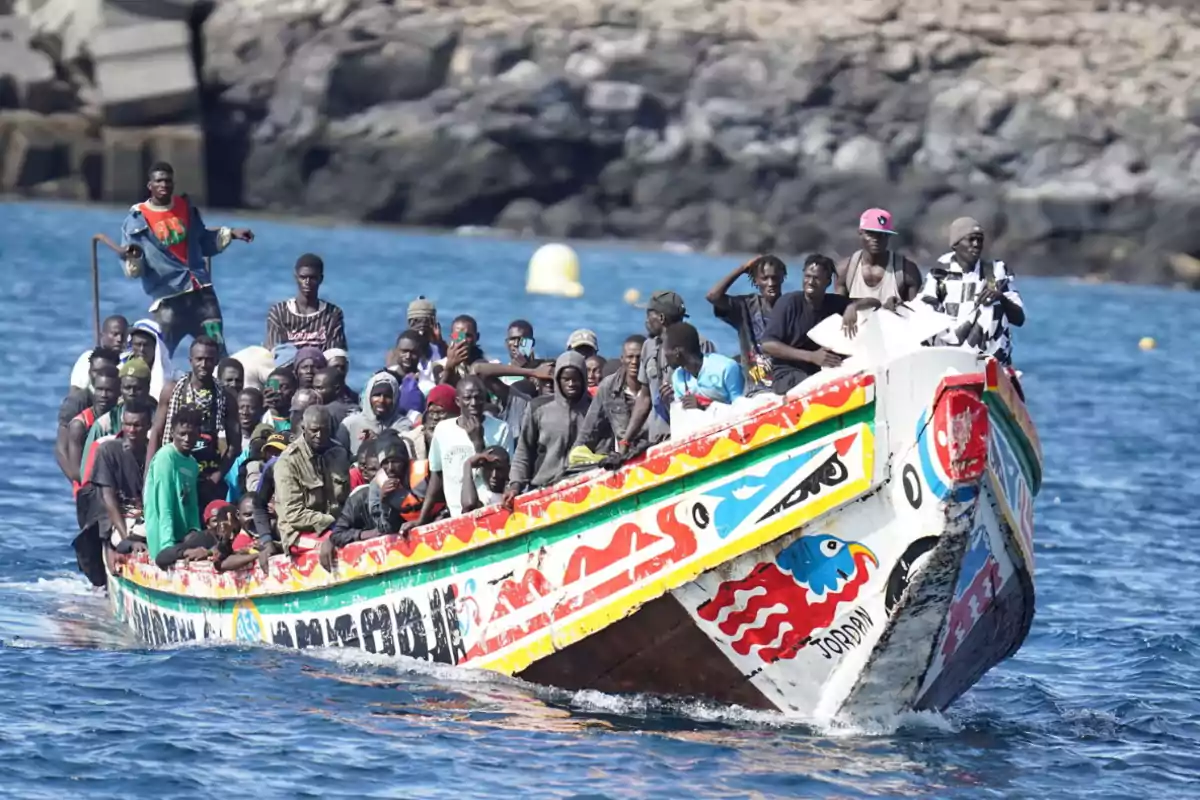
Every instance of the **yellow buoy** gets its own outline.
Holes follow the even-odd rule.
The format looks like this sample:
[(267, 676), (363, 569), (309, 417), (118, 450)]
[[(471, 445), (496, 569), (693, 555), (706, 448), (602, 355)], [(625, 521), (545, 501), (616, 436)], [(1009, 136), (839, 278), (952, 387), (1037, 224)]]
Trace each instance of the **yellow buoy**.
[(528, 265), (526, 291), (530, 293), (575, 298), (583, 295), (583, 288), (580, 282), (580, 268), (578, 256), (571, 247), (560, 243), (552, 243), (541, 246), (531, 258)]
[(630, 288), (625, 291), (623, 298), (627, 304), (633, 305), (637, 304), (640, 300), (641, 297), (640, 292), (637, 288)]
[(1152, 337), (1147, 336), (1140, 339), (1138, 345), (1141, 350), (1148, 351), (1155, 349), (1157, 345), (1156, 340)]

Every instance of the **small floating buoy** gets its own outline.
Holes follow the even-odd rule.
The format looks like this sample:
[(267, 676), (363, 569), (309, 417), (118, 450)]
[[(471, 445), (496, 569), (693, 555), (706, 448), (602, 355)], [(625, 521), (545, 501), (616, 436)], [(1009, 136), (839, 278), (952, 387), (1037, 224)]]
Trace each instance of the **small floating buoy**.
[(533, 294), (540, 294), (564, 297), (579, 297), (583, 295), (583, 288), (580, 282), (580, 267), (578, 257), (574, 250), (565, 244), (552, 243), (541, 246), (531, 258), (528, 265), (526, 292)]
[(1155, 349), (1157, 345), (1156, 340), (1152, 337), (1147, 336), (1140, 339), (1138, 345), (1141, 350), (1148, 351)]
[(627, 304), (633, 305), (637, 304), (640, 300), (641, 297), (640, 292), (637, 288), (630, 288), (625, 291), (623, 298)]

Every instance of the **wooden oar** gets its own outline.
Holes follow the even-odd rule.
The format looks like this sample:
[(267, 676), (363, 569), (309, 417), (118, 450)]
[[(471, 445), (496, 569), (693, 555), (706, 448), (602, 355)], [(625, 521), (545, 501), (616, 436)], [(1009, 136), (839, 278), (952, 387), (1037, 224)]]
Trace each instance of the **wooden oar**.
[(93, 300), (93, 311), (94, 331), (96, 346), (100, 347), (101, 333), (101, 324), (99, 270), (98, 253), (97, 244), (103, 243), (119, 256), (124, 256), (124, 249), (115, 244), (109, 237), (99, 232), (92, 237), (91, 252), (91, 261)]

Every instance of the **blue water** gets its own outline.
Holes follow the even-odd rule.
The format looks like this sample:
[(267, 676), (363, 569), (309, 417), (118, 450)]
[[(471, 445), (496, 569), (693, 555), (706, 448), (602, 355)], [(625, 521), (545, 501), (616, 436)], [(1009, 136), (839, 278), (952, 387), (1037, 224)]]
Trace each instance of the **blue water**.
[[(116, 235), (121, 211), (0, 204), (0, 464), (0, 662), (0, 795), (18, 797), (628, 797), (1196, 797), (1200, 768), (1200, 556), (1194, 548), (1200, 487), (1195, 406), (1200, 295), (1154, 289), (1021, 279), (1031, 323), (1017, 334), (1017, 353), (1046, 452), (1046, 481), (1037, 505), (1037, 617), (1025, 647), (946, 712), (886, 720), (863, 728), (816, 727), (775, 715), (705, 704), (557, 692), (469, 671), (383, 665), (359, 654), (217, 647), (146, 651), (108, 620), (107, 607), (74, 571), (70, 494), (51, 457), (56, 411), (72, 361), (90, 341), (87, 237), (100, 229)], [(583, 246), (585, 298), (570, 300), (524, 297), (522, 274), (533, 244), (252, 221), (259, 239), (217, 259), (218, 284), (234, 346), (259, 342), (268, 303), (290, 295), (293, 258), (307, 249), (323, 254), (329, 269), (324, 292), (345, 308), (357, 379), (379, 362), (403, 322), (406, 302), (420, 292), (437, 299), (444, 321), (461, 312), (479, 317), (486, 347), (499, 352), (508, 319), (522, 315), (534, 321), (543, 352), (557, 352), (572, 328), (595, 328), (605, 351), (641, 327), (641, 314), (620, 299), (625, 289), (675, 288), (691, 303), (701, 330), (729, 351), (734, 338), (706, 312), (702, 293), (733, 262), (696, 256)], [(105, 261), (104, 309), (134, 316), (145, 307), (139, 289)], [(1159, 349), (1141, 353), (1137, 340), (1155, 335)]]

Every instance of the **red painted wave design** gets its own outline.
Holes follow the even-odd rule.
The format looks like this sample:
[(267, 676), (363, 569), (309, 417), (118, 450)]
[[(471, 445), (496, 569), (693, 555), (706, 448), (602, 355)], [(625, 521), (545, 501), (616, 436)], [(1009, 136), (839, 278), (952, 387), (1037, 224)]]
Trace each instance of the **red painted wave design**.
[[(868, 564), (870, 557), (863, 552), (855, 555), (856, 571), (840, 591), (828, 593), (817, 602), (810, 602), (808, 588), (797, 582), (791, 574), (782, 570), (773, 562), (757, 565), (745, 579), (722, 582), (713, 600), (698, 607), (697, 614), (707, 622), (716, 622), (724, 609), (735, 609), (718, 625), (718, 629), (731, 640), (733, 651), (747, 657), (755, 647), (759, 648), (758, 655), (765, 664), (792, 658), (809, 643), (812, 632), (826, 628), (834, 621), (839, 603), (854, 601), (869, 577)], [(739, 609), (738, 593), (763, 590), (748, 598), (743, 598), (746, 607)], [(783, 609), (770, 609), (781, 604)], [(759, 614), (765, 614), (760, 623)]]

